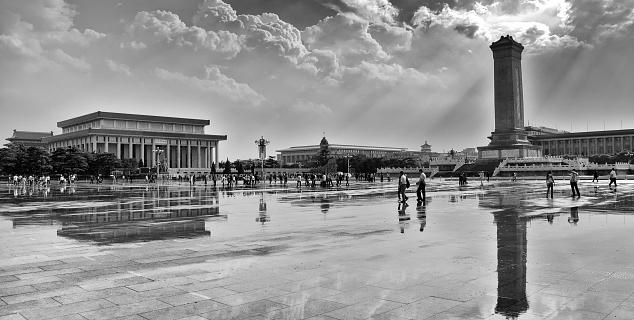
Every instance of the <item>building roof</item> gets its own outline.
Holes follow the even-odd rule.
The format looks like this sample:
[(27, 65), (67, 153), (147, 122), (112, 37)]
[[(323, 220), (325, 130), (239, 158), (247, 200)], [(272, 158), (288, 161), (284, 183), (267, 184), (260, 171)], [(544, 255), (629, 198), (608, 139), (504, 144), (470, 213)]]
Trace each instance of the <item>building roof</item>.
[(105, 119), (128, 120), (141, 121), (182, 124), (197, 125), (210, 125), (210, 120), (184, 118), (170, 117), (147, 115), (133, 114), (119, 113), (98, 111), (92, 113), (62, 121), (56, 123), (58, 127), (62, 128), (77, 124), (88, 122), (99, 119)]
[[(366, 146), (353, 145), (335, 144), (330, 144), (328, 149), (350, 149), (365, 150), (386, 151), (401, 152), (406, 151), (410, 151), (406, 148), (388, 147)], [(319, 150), (321, 145), (310, 145), (308, 146), (299, 146), (291, 147), (286, 149), (276, 150), (276, 152), (282, 152), (305, 151)]]
[(9, 141), (20, 140), (33, 140), (40, 141), (42, 138), (47, 137), (53, 136), (53, 132), (42, 132), (24, 131), (20, 131), (14, 130), (13, 132), (13, 136), (9, 138), (5, 139)]
[(227, 135), (214, 135), (202, 134), (184, 133), (141, 131), (137, 131), (113, 129), (101, 129), (89, 128), (87, 129), (53, 136), (43, 139), (44, 142), (49, 143), (90, 135), (122, 135), (131, 136), (154, 137), (178, 138), (189, 139), (203, 139), (223, 141), (227, 139)]
[(589, 138), (609, 136), (630, 135), (634, 135), (634, 129), (622, 129), (620, 130), (594, 131), (582, 132), (563, 133), (555, 134), (548, 134), (533, 136), (529, 136), (529, 140), (546, 140), (555, 139), (578, 138)]

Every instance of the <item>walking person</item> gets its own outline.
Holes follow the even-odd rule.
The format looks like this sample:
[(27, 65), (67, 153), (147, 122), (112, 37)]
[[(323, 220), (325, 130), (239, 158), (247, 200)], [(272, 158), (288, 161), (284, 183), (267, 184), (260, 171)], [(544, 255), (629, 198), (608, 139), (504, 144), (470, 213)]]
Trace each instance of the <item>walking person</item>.
[(419, 169), (419, 181), (417, 182), (418, 186), (416, 193), (417, 193), (417, 201), (420, 202), (424, 202), (426, 198), (425, 190), (426, 184), (425, 180), (426, 176), (422, 169)]
[(611, 190), (611, 186), (613, 182), (614, 184), (615, 189), (617, 186), (617, 176), (616, 172), (614, 168), (613, 167), (609, 174), (610, 178), (609, 187)]
[(554, 190), (553, 192), (554, 186), (554, 178), (552, 174), (552, 171), (549, 171), (546, 176), (547, 192), (547, 199), (550, 192), (550, 198), (554, 198), (553, 193), (554, 195)]
[(406, 189), (409, 187), (409, 182), (407, 177), (402, 170), (399, 174), (398, 187), (398, 200), (404, 202), (408, 200), (408, 198), (405, 194)]
[(599, 180), (599, 175), (597, 170), (595, 170), (593, 174), (593, 178), (592, 182), (597, 182), (598, 184)]
[(576, 192), (576, 196), (580, 198), (580, 194), (579, 189), (577, 184), (578, 182), (578, 173), (574, 170), (576, 169), (572, 169), (570, 176), (570, 183), (572, 191), (572, 197), (575, 197), (575, 190)]

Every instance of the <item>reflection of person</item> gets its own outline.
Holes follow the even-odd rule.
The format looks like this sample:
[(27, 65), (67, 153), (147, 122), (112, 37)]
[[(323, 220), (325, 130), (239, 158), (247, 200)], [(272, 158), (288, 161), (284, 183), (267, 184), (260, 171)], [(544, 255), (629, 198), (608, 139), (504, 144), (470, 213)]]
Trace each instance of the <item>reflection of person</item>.
[(404, 202), (398, 204), (398, 214), (400, 230), (401, 233), (404, 233), (404, 230), (407, 223), (406, 222), (411, 219), (410, 218), (406, 213), (406, 209), (408, 206), (408, 204)]
[(423, 203), (419, 203), (417, 207), (417, 217), (420, 223), (420, 232), (423, 232), (426, 225), (426, 206), (424, 202)]
[[(570, 183), (572, 191), (572, 197), (576, 197), (574, 196), (580, 197), (579, 189), (577, 184), (578, 180), (578, 173), (574, 170), (576, 169), (572, 169), (570, 176)], [(576, 190), (576, 195), (575, 193)]]
[(424, 202), (426, 197), (425, 192), (425, 182), (426, 176), (422, 169), (419, 169), (420, 176), (419, 177), (419, 181), (417, 182), (418, 186), (416, 193), (417, 193), (417, 198), (418, 202)]
[(549, 224), (553, 224), (554, 218), (554, 214), (550, 213), (549, 212), (546, 216), (546, 218)]
[(570, 210), (570, 217), (568, 218), (568, 222), (575, 225), (577, 224), (579, 220), (578, 211), (578, 207), (571, 207)]
[(553, 178), (552, 171), (549, 171), (546, 176), (547, 190), (547, 199), (550, 192), (550, 197), (553, 198), (554, 176)]

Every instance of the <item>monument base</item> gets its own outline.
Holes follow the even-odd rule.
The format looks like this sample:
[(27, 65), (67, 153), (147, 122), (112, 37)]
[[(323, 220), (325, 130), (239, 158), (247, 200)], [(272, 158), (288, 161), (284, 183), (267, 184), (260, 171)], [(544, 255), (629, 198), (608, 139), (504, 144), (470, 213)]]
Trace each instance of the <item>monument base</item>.
[(542, 157), (542, 151), (540, 147), (528, 144), (518, 144), (520, 145), (500, 146), (490, 146), (478, 147), (478, 160), (491, 160), (495, 159), (516, 158), (521, 158)]

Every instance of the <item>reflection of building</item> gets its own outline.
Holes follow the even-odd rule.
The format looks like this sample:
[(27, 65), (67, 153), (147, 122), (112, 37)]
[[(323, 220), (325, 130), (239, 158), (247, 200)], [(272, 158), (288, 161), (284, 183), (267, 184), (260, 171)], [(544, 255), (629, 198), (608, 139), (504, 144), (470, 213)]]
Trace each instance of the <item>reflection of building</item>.
[(14, 129), (12, 137), (6, 138), (10, 143), (23, 145), (27, 147), (32, 147), (30, 146), (39, 147), (46, 147), (46, 143), (41, 140), (44, 138), (53, 136), (53, 132), (40, 132), (22, 131), (18, 131)]
[(187, 238), (210, 235), (210, 231), (205, 229), (205, 220), (201, 218), (190, 219), (171, 221), (145, 221), (122, 224), (93, 226), (87, 225), (64, 227), (57, 231), (58, 236), (62, 236), (79, 240), (86, 240), (109, 243), (114, 242), (124, 242), (165, 239), (178, 238)]
[(498, 297), (495, 312), (507, 317), (516, 318), (522, 313), (528, 310), (528, 302), (526, 296), (526, 278), (527, 246), (527, 220), (520, 217), (515, 210), (503, 210), (494, 212), (494, 219), (497, 229), (497, 255), (498, 265), (497, 269), (498, 279)]
[(324, 136), (319, 145), (299, 146), (279, 150), (278, 160), (284, 165), (299, 163), (304, 163), (313, 160), (316, 155), (323, 149), (327, 149), (331, 157), (338, 158), (342, 158), (349, 155), (354, 156), (360, 155), (370, 158), (399, 157), (419, 157), (421, 152), (409, 150), (407, 148), (389, 147), (364, 146), (354, 145), (330, 144)]
[[(204, 127), (210, 124), (208, 120), (116, 113), (99, 111), (56, 123), (63, 130), (62, 134), (48, 137), (42, 140), (47, 144), (50, 151), (71, 146), (75, 147), (86, 152), (107, 152), (114, 153), (119, 159), (130, 159), (141, 160), (149, 167), (153, 167), (160, 162), (168, 167), (170, 173), (187, 173), (208, 171), (212, 163), (219, 163), (218, 146), (219, 142), (227, 139), (226, 135), (209, 135), (204, 133)], [(158, 149), (163, 152), (153, 152)]]

